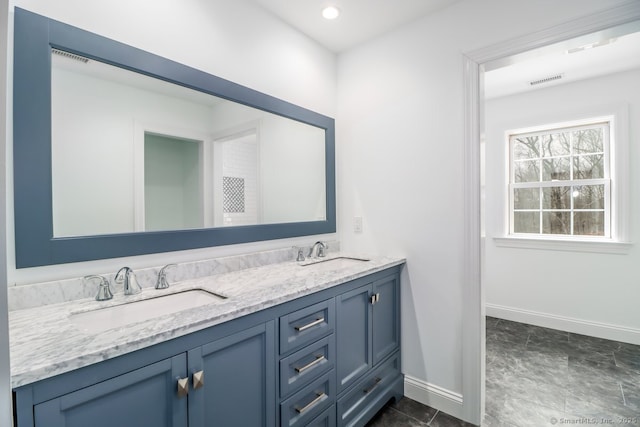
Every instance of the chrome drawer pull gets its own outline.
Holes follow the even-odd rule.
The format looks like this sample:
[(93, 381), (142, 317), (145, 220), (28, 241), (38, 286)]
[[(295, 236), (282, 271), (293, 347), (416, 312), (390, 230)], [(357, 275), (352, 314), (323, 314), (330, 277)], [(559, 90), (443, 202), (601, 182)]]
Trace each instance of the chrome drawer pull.
[(297, 373), (301, 373), (318, 364), (325, 359), (324, 355), (317, 355), (315, 359), (313, 361), (302, 367), (296, 367), (295, 370)]
[(311, 408), (322, 400), (327, 395), (323, 392), (319, 393), (315, 393), (317, 397), (305, 406), (301, 408), (296, 407), (295, 409), (297, 413), (302, 414)]
[(302, 326), (296, 326), (295, 329), (296, 331), (301, 332), (314, 326), (321, 324), (325, 321), (324, 317), (321, 317), (310, 323), (306, 325)]
[(375, 383), (371, 386), (363, 390), (365, 394), (367, 394), (371, 392), (381, 383), (382, 379), (380, 378), (375, 378)]

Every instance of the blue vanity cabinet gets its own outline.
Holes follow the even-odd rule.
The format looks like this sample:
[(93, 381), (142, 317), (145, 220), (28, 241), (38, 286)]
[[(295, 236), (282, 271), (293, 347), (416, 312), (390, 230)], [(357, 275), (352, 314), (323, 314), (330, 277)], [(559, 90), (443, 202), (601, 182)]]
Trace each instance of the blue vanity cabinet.
[(396, 274), (376, 280), (371, 283), (337, 296), (336, 300), (337, 320), (337, 345), (339, 352), (337, 367), (339, 392), (344, 391), (366, 372), (400, 347), (400, 295), (399, 278)]
[[(17, 427), (32, 425), (36, 427), (139, 427), (143, 426), (166, 427), (213, 427), (242, 426), (275, 427), (275, 343), (274, 321), (269, 321), (216, 340), (169, 358), (34, 405), (32, 424), (24, 417), (18, 419)], [(179, 380), (183, 381), (183, 392), (179, 393)]]
[[(189, 371), (191, 380), (189, 396), (189, 427), (215, 427), (242, 426), (275, 427), (275, 377), (274, 322), (270, 321), (192, 350), (188, 352)], [(198, 379), (198, 373), (202, 373), (202, 378)]]
[(400, 398), (404, 392), (400, 361), (400, 266), (396, 266), (201, 330), (14, 389), (15, 427), (234, 427), (363, 427), (390, 398)]
[[(187, 397), (178, 398), (177, 393), (167, 392), (176, 389), (176, 379), (186, 377), (186, 354), (173, 357), (56, 398), (33, 406), (34, 426), (39, 427), (130, 427), (148, 426), (163, 427), (187, 427)], [(24, 425), (19, 418), (17, 427)]]
[(335, 414), (336, 387), (334, 366), (336, 357), (335, 344), (335, 297), (300, 309), (280, 317), (280, 360), (279, 364), (280, 378), (279, 384), (280, 396), (280, 427), (300, 427), (312, 425), (322, 425), (331, 421), (331, 417), (322, 415), (326, 413)]
[(371, 283), (337, 296), (336, 300), (337, 324), (337, 333), (336, 333), (338, 353), (337, 367), (338, 391), (341, 392), (347, 388), (372, 367), (373, 360), (372, 355), (372, 308), (371, 304), (372, 290)]
[(399, 348), (400, 344), (400, 291), (399, 278), (396, 276), (393, 276), (375, 281), (372, 285), (372, 295), (375, 296), (375, 301), (372, 305), (372, 350), (373, 364), (376, 365)]
[(342, 427), (362, 426), (392, 397), (399, 399), (403, 394), (403, 380), (400, 363), (400, 283), (398, 273), (378, 278), (367, 284), (340, 295), (336, 296), (336, 311), (337, 315), (336, 330), (338, 355), (337, 360), (337, 378), (339, 393), (337, 403), (337, 426)]

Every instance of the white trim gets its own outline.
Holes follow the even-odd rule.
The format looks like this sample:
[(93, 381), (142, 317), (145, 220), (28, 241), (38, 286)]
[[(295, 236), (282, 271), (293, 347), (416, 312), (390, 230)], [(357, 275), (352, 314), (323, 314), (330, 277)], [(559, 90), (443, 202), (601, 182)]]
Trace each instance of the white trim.
[(617, 341), (626, 342), (631, 344), (640, 345), (640, 329), (624, 327), (622, 326), (590, 321), (528, 310), (520, 309), (492, 304), (486, 304), (487, 317), (488, 316), (549, 328), (565, 331), (577, 334), (587, 335)]
[[(464, 178), (465, 222), (464, 228), (465, 248), (463, 270), (464, 286), (462, 298), (463, 304), (462, 335), (462, 385), (464, 401), (462, 418), (479, 426), (483, 417), (482, 404), (484, 397), (482, 384), (483, 374), (482, 356), (484, 352), (484, 334), (479, 325), (483, 325), (482, 318), (484, 305), (480, 263), (481, 252), (480, 239), (481, 234), (480, 209), (481, 180), (480, 175), (480, 138), (483, 115), (482, 106), (484, 102), (480, 88), (481, 75), (479, 66), (494, 60), (502, 59), (537, 48), (635, 21), (640, 20), (640, 1), (630, 0), (609, 9), (590, 14), (556, 26), (463, 54), (464, 90), (464, 157), (465, 174)], [(624, 237), (624, 232), (617, 235)]]
[(620, 242), (608, 240), (584, 240), (537, 237), (506, 236), (504, 237), (494, 237), (493, 239), (495, 246), (500, 247), (511, 248), (545, 250), (598, 253), (609, 254), (628, 254), (634, 244), (627, 242)]
[(459, 418), (477, 425), (481, 423), (484, 405), (483, 384), (484, 324), (481, 320), (484, 300), (481, 285), (481, 168), (480, 159), (481, 125), (480, 94), (481, 89), (479, 64), (464, 55), (464, 93), (465, 97), (464, 108), (465, 131), (464, 162), (464, 214), (465, 218), (463, 238), (464, 257), (463, 281), (464, 285), (462, 299), (463, 303), (462, 328), (462, 392), (466, 398)]
[(463, 419), (463, 395), (407, 375), (405, 375), (404, 384), (404, 395), (409, 398), (431, 407), (442, 411), (457, 418)]

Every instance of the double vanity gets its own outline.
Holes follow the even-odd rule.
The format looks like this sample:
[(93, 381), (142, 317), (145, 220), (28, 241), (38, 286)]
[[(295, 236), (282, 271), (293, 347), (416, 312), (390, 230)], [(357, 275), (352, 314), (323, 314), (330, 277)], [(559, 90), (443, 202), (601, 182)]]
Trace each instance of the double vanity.
[(88, 298), (10, 312), (12, 377), (17, 427), (152, 426), (362, 426), (391, 398), (403, 395), (403, 378), (400, 368), (400, 272), (404, 259), (379, 257), (365, 258), (336, 253), (302, 262), (288, 261), (255, 266), (249, 261), (210, 275), (171, 282), (170, 288), (157, 290), (152, 283), (143, 283), (144, 291), (132, 296), (116, 290), (112, 300), (100, 301)]
[[(188, 427), (363, 426), (389, 399), (403, 395), (400, 350), (400, 272), (404, 259), (379, 257), (368, 259), (335, 252), (305, 260), (302, 251), (289, 249), (181, 264), (172, 269), (122, 269), (115, 293), (101, 276), (9, 288), (12, 383), (16, 427)], [(26, 10), (14, 8), (13, 137), (15, 256), (17, 269), (127, 257), (336, 233), (335, 144), (334, 119), (191, 67)], [(117, 210), (94, 208), (120, 198), (133, 201), (119, 204)]]

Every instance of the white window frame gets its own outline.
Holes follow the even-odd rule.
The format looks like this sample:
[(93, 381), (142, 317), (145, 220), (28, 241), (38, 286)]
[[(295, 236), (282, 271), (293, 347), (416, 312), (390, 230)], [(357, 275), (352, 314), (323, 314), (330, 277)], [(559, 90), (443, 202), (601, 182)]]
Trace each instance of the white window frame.
[[(560, 187), (575, 187), (593, 185), (603, 185), (605, 189), (604, 194), (604, 208), (595, 210), (578, 210), (582, 212), (596, 211), (604, 213), (604, 224), (603, 236), (592, 236), (598, 239), (609, 239), (611, 235), (611, 198), (610, 191), (611, 187), (610, 160), (610, 135), (612, 128), (611, 121), (594, 121), (588, 124), (573, 126), (563, 126), (551, 125), (543, 131), (531, 132), (519, 132), (509, 134), (510, 155), (509, 159), (510, 171), (509, 196), (509, 235), (538, 236), (559, 236), (575, 238), (583, 238), (583, 235), (574, 235), (573, 213), (576, 211), (573, 206), (573, 197), (570, 198), (571, 202), (569, 209), (544, 209), (543, 204), (543, 198), (541, 194), (538, 209), (515, 209), (515, 190), (533, 188), (538, 189)], [(573, 167), (571, 163), (575, 157), (581, 157), (573, 152), (572, 141), (569, 155), (540, 157), (523, 160), (514, 160), (514, 139), (520, 137), (529, 137), (547, 135), (557, 132), (571, 132), (589, 129), (603, 129), (603, 152), (591, 153), (587, 155), (603, 154), (604, 158), (603, 178), (585, 179), (574, 179), (573, 174)], [(570, 162), (570, 178), (566, 180), (556, 180), (544, 181), (542, 176), (544, 168), (540, 164), (538, 181), (524, 182), (515, 182), (515, 163), (534, 160), (541, 161), (568, 158)], [(544, 212), (569, 212), (571, 234), (555, 234), (543, 233), (544, 224), (543, 217)], [(539, 233), (518, 233), (514, 231), (514, 217), (516, 212), (530, 212), (539, 214)]]
[[(632, 246), (629, 240), (629, 205), (629, 139), (628, 104), (586, 108), (581, 112), (561, 115), (560, 120), (550, 126), (557, 114), (538, 118), (538, 123), (548, 124), (511, 129), (505, 132), (505, 189), (504, 220), (505, 227), (503, 236), (493, 237), (495, 245), (499, 247), (584, 252), (628, 254)], [(609, 159), (609, 168), (610, 222), (609, 237), (578, 236), (545, 234), (511, 234), (512, 214), (512, 201), (511, 190), (512, 176), (510, 135), (518, 133), (530, 133), (544, 131), (554, 128), (577, 127), (596, 122), (610, 122)]]

